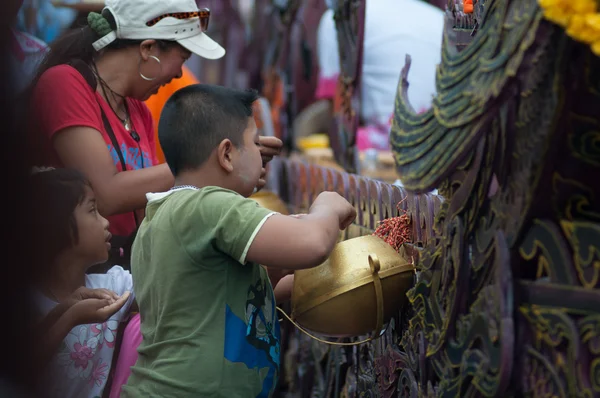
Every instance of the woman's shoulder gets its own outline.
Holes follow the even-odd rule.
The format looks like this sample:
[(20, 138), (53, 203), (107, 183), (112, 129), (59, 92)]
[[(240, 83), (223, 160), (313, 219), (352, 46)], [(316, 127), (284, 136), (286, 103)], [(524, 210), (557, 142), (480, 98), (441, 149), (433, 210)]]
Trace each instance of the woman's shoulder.
[(60, 87), (62, 93), (70, 88), (85, 88), (91, 92), (91, 89), (82, 74), (70, 65), (64, 64), (61, 65), (53, 66), (42, 73), (37, 83), (36, 88), (55, 87)]
[(60, 64), (62, 65), (57, 65), (49, 68), (43, 72), (40, 78), (71, 78), (79, 80), (85, 83), (85, 80), (81, 74), (72, 66), (68, 64)]

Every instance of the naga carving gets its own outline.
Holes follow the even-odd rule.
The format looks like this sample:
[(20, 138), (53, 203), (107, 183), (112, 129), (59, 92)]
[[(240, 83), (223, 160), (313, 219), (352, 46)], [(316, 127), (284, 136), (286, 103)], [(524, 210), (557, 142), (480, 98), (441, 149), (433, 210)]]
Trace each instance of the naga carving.
[[(435, 220), (437, 238), (429, 241), (418, 260), (419, 280), (409, 294), (411, 317), (397, 348), (414, 361), (396, 374), (407, 372), (417, 383), (399, 383), (394, 392), (397, 396), (576, 397), (600, 396), (600, 187), (596, 180), (600, 170), (597, 142), (600, 138), (600, 59), (587, 46), (568, 37), (564, 29), (546, 20), (537, 0), (480, 0), (473, 15), (466, 17), (450, 6), (448, 17), (472, 23), (457, 30), (448, 25), (443, 48), (443, 59), (437, 73), (437, 94), (431, 110), (418, 116), (412, 110), (405, 94), (410, 78), (410, 58), (402, 73), (391, 141), (401, 179), (408, 191), (421, 192), (437, 187), (446, 200)], [(465, 28), (475, 31), (469, 43), (452, 43)]]

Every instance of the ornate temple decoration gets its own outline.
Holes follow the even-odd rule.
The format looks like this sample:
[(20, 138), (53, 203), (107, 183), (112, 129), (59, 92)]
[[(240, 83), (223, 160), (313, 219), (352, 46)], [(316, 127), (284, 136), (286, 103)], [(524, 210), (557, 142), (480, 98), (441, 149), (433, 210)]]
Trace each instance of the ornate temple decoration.
[[(297, 397), (600, 397), (600, 153), (600, 59), (590, 47), (548, 16), (548, 9), (535, 0), (473, 0), (473, 12), (464, 9), (463, 0), (448, 0), (442, 60), (437, 72), (437, 95), (429, 112), (415, 114), (406, 96), (410, 75), (410, 56), (403, 71), (396, 100), (391, 141), (398, 171), (405, 187), (390, 185), (334, 170), (288, 160), (282, 161), (282, 196), (295, 212), (305, 212), (319, 192), (333, 189), (349, 199), (359, 213), (355, 224), (345, 232), (344, 240), (373, 233), (381, 220), (408, 215), (412, 243), (421, 249), (415, 259), (417, 271), (414, 285), (407, 295), (409, 305), (394, 317), (387, 332), (378, 340), (354, 347), (330, 347), (293, 332), (286, 356), (285, 378)], [(425, 194), (436, 187), (443, 196)]]
[(448, 5), (446, 9), (446, 15), (445, 22), (449, 39), (453, 44), (456, 49), (460, 51), (470, 43), (477, 32), (484, 8), (485, 0), (476, 0), (465, 4), (466, 0), (448, 0)]
[(338, 36), (338, 46), (341, 65), (338, 88), (338, 94), (341, 104), (341, 110), (337, 113), (334, 125), (329, 133), (331, 146), (336, 160), (347, 172), (358, 172), (358, 155), (356, 149), (356, 135), (359, 124), (360, 96), (360, 88), (365, 22), (365, 0), (333, 0), (334, 17)]
[[(382, 396), (491, 397), (600, 397), (600, 185), (597, 180), (600, 170), (600, 59), (572, 33), (546, 19), (549, 8), (542, 9), (536, 0), (489, 0), (476, 2), (473, 15), (477, 28), (468, 44), (456, 43), (456, 31), (447, 26), (441, 63), (437, 73), (437, 95), (429, 112), (414, 114), (406, 95), (410, 74), (410, 57), (403, 71), (397, 99), (391, 140), (400, 177), (409, 192), (425, 192), (436, 187), (446, 199), (435, 219), (435, 238), (428, 241), (417, 261), (418, 281), (408, 295), (411, 306), (398, 340), (391, 343), (376, 360)], [(573, 10), (580, 2), (572, 0)]]
[(268, 44), (263, 60), (262, 71), (263, 84), (262, 94), (269, 102), (272, 123), (276, 136), (288, 144), (290, 139), (288, 130), (290, 114), (287, 109), (290, 104), (289, 87), (291, 77), (289, 72), (290, 46), (291, 31), (296, 20), (297, 14), (302, 4), (302, 0), (271, 0), (271, 6), (269, 10), (271, 17), (269, 21)]

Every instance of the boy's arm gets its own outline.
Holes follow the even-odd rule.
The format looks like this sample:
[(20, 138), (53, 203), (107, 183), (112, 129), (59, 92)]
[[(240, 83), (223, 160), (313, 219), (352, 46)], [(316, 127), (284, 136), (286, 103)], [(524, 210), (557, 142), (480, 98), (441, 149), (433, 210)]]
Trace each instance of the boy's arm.
[(251, 244), (247, 254), (247, 260), (270, 267), (294, 270), (317, 266), (326, 260), (338, 240), (340, 230), (338, 216), (332, 213), (320, 212), (316, 214), (310, 214), (301, 219), (277, 214), (270, 217), (263, 225)]
[(317, 266), (327, 259), (338, 239), (340, 229), (346, 228), (355, 218), (356, 212), (352, 205), (335, 192), (323, 192), (316, 198), (308, 214), (299, 218), (281, 215), (261, 207), (255, 202), (225, 189), (213, 187), (208, 187), (197, 193), (195, 199), (189, 202), (191, 208), (181, 206), (180, 210), (191, 223), (187, 226), (182, 226), (179, 236), (185, 247), (189, 247), (191, 258), (196, 255), (198, 236), (198, 224), (202, 226), (217, 249), (235, 259), (242, 265), (250, 262), (280, 269), (293, 270)]
[(338, 240), (340, 230), (345, 229), (355, 219), (356, 211), (344, 198), (333, 192), (323, 192), (317, 198), (307, 214), (300, 217), (292, 216), (274, 215), (266, 220), (251, 243), (246, 258), (250, 261), (259, 263), (269, 267), (288, 269), (292, 270), (315, 267), (324, 262), (330, 254)]

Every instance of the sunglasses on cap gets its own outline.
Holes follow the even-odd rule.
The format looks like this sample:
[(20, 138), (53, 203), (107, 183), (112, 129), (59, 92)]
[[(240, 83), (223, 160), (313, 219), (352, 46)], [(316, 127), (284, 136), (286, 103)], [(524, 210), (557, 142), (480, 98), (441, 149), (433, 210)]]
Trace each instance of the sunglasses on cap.
[(165, 18), (169, 17), (178, 19), (182, 20), (194, 18), (198, 17), (200, 20), (200, 27), (202, 32), (205, 32), (208, 28), (210, 16), (210, 9), (206, 8), (199, 9), (201, 10), (190, 12), (178, 12), (165, 14), (157, 17), (145, 23), (149, 27), (156, 25), (160, 21)]

